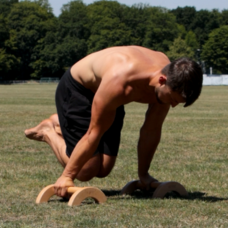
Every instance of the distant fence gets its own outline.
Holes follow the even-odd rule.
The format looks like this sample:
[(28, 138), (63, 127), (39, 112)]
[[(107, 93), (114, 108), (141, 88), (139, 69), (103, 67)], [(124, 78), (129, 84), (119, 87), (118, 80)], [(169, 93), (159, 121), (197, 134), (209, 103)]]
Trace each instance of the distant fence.
[(39, 80), (0, 80), (0, 84), (4, 85), (19, 84), (36, 84), (51, 83), (57, 83), (59, 82), (59, 78), (42, 78)]
[(203, 85), (228, 85), (228, 75), (203, 75)]
[(59, 82), (59, 78), (44, 77), (43, 77), (39, 79), (41, 80), (38, 82), (43, 83), (54, 83), (52, 82), (58, 83)]
[[(48, 78), (44, 77), (39, 80), (14, 80), (8, 81), (0, 80), (0, 84), (6, 85), (15, 84), (34, 84), (51, 83), (57, 83), (59, 82), (59, 78)], [(204, 74), (203, 77), (203, 84), (204, 86), (215, 85), (228, 85), (228, 75), (208, 75)]]

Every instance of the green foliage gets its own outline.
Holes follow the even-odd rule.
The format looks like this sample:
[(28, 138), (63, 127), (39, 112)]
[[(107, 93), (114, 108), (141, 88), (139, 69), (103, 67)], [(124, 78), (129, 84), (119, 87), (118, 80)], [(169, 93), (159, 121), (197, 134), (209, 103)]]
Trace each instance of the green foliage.
[(94, 52), (105, 48), (113, 46), (128, 45), (130, 44), (131, 38), (130, 37), (131, 33), (128, 28), (122, 20), (124, 15), (124, 9), (126, 8), (117, 2), (111, 1), (99, 1), (89, 5), (88, 8), (88, 15), (90, 34), (87, 45), (88, 45), (88, 53)]
[(5, 18), (3, 14), (0, 14), (0, 48), (3, 47), (4, 47), (4, 43), (9, 37), (9, 32), (7, 27)]
[(48, 11), (46, 12), (52, 13), (53, 11), (53, 10), (50, 5), (48, 1), (49, 0), (34, 0), (34, 2), (38, 4), (38, 5), (46, 10)]
[(170, 50), (166, 53), (167, 55), (170, 59), (172, 61), (179, 58), (184, 57), (188, 57), (194, 59), (194, 52), (191, 47), (190, 47), (186, 44), (185, 40), (184, 40), (179, 37), (175, 39), (173, 43), (170, 47)]
[(227, 10), (223, 10), (221, 13), (221, 19), (220, 24), (223, 25), (228, 25), (228, 8)]
[(62, 7), (62, 12), (58, 19), (54, 18), (48, 23), (49, 27), (44, 38), (40, 40), (34, 49), (35, 53), (38, 53), (39, 58), (34, 60), (30, 65), (35, 71), (30, 75), (37, 78), (41, 77), (61, 77), (64, 70), (72, 65), (77, 61), (84, 57), (87, 53), (87, 42), (89, 35), (87, 13), (87, 9), (85, 4), (82, 1), (78, 0), (67, 4)]
[(0, 0), (0, 14), (4, 14), (2, 15), (7, 16), (8, 12), (9, 13), (12, 6), (14, 4), (20, 2), (17, 0)]
[[(217, 10), (208, 11), (204, 10), (196, 11), (195, 7), (179, 7), (171, 11), (160, 7), (152, 7), (146, 4), (136, 4), (130, 7), (119, 3), (115, 1), (101, 0), (89, 5), (84, 4), (82, 0), (75, 0), (63, 5), (61, 14), (58, 18), (53, 15), (51, 6), (47, 0), (27, 0), (23, 1), (13, 0), (0, 0), (0, 58), (1, 60), (0, 75), (7, 79), (25, 79), (45, 77), (60, 77), (65, 69), (88, 54), (111, 46), (134, 45), (144, 46), (148, 48), (164, 52), (169, 52), (170, 56), (176, 56), (180, 54), (190, 55), (198, 49), (202, 49), (202, 47), (208, 39), (209, 34), (214, 30), (224, 25), (228, 25), (228, 10), (226, 9), (221, 12)], [(180, 44), (174, 41), (178, 36), (180, 40)], [(182, 43), (183, 48), (179, 47)]]
[[(218, 28), (220, 26), (221, 22), (221, 16), (217, 9), (216, 11), (215, 9), (211, 11), (205, 10), (196, 11), (195, 7), (191, 7), (187, 6), (182, 8), (178, 7), (177, 9), (170, 11), (176, 16), (176, 20), (178, 24), (184, 25), (187, 31), (192, 31), (196, 34), (197, 40), (201, 48), (208, 38), (209, 33), (214, 29)], [(224, 15), (226, 14), (225, 12)]]
[(0, 79), (5, 80), (13, 80), (15, 75), (7, 73), (13, 70), (11, 69), (15, 69), (16, 71), (16, 66), (18, 66), (20, 62), (20, 59), (17, 59), (14, 55), (10, 54), (7, 54), (5, 50), (4, 49), (0, 49), (0, 70), (1, 74)]
[(188, 6), (184, 7), (178, 7), (175, 9), (171, 11), (176, 17), (176, 21), (178, 24), (182, 24), (188, 32), (191, 28), (191, 25), (193, 21), (195, 18), (197, 12), (195, 8), (196, 7), (191, 7)]
[(53, 16), (52, 14), (48, 13), (46, 9), (42, 7), (35, 3), (26, 1), (19, 4), (15, 4), (12, 8), (8, 18), (7, 24), (10, 32), (10, 36), (9, 41), (10, 43), (14, 43), (17, 48), (11, 51), (17, 58), (21, 57), (21, 62), (20, 69), (18, 69), (17, 79), (22, 79), (20, 78), (26, 79), (30, 78), (33, 71), (32, 67), (33, 63), (31, 63), (39, 58), (39, 53), (36, 52), (36, 46), (45, 36), (48, 30), (50, 21), (52, 20)]
[(186, 44), (190, 47), (191, 47), (194, 52), (198, 47), (199, 49), (199, 45), (197, 41), (196, 34), (190, 30), (186, 35), (185, 40)]
[(132, 44), (142, 46), (146, 31), (147, 23), (146, 24), (147, 19), (147, 15), (146, 10), (149, 6), (144, 4), (136, 4), (131, 7), (127, 7), (123, 5), (122, 6), (121, 20), (126, 26), (126, 32), (129, 32), (130, 34), (130, 40), (129, 44)]
[(4, 47), (4, 43), (8, 38), (9, 40), (9, 33), (7, 25), (7, 17), (11, 10), (11, 6), (12, 7), (14, 3), (18, 3), (18, 0), (0, 0), (0, 48)]
[(87, 8), (85, 4), (80, 0), (76, 0), (78, 1), (73, 1), (69, 3), (64, 5), (62, 8), (62, 12), (59, 17), (58, 21), (59, 25), (58, 29), (59, 33), (58, 35), (62, 38), (68, 36), (72, 37), (76, 37), (80, 39), (88, 39), (89, 33), (88, 25)]
[(39, 55), (41, 57), (32, 63), (31, 62), (31, 67), (35, 70), (32, 74), (33, 77), (61, 77), (64, 70), (86, 55), (87, 49), (86, 41), (88, 37), (89, 32), (86, 26), (87, 22), (86, 6), (84, 5), (82, 1), (78, 0), (69, 3), (63, 6), (61, 15), (57, 18), (52, 18), (49, 24), (49, 28), (46, 33), (45, 37), (37, 44), (35, 49)]
[(217, 29), (216, 29), (209, 34), (209, 38), (208, 40), (203, 47), (202, 55), (201, 55), (203, 60), (206, 61), (206, 65), (209, 67), (213, 67), (213, 72), (227, 74), (228, 72), (228, 25), (224, 25)]
[(190, 27), (193, 32), (195, 33), (201, 48), (203, 44), (207, 41), (209, 33), (213, 30), (217, 28), (219, 28), (219, 18), (220, 16), (218, 11), (216, 10), (212, 10), (214, 11), (210, 12), (206, 10), (201, 10), (197, 12), (193, 21)]
[(169, 47), (177, 36), (178, 30), (175, 20), (175, 17), (171, 14), (166, 11), (162, 8), (152, 7), (146, 9), (147, 19), (146, 23), (147, 27), (146, 26), (146, 31), (143, 43), (143, 46), (156, 50), (164, 52), (168, 51)]
[(178, 37), (182, 37), (180, 38), (185, 39), (187, 32), (184, 26), (180, 24), (177, 24), (178, 32)]

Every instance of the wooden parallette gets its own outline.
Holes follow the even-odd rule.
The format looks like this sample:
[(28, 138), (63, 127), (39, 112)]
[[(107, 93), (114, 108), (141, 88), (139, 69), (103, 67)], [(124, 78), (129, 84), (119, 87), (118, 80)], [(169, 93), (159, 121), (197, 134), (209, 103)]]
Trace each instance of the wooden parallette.
[[(92, 198), (94, 199), (96, 203), (104, 203), (107, 199), (103, 192), (99, 189), (94, 187), (69, 187), (67, 191), (68, 193), (72, 194), (68, 203), (69, 206), (76, 206), (80, 205), (83, 200), (87, 198)], [(46, 202), (54, 195), (54, 185), (48, 185), (50, 186), (45, 187), (39, 194), (36, 199), (36, 203), (38, 204)]]
[[(170, 192), (176, 192), (181, 196), (187, 196), (188, 194), (184, 186), (177, 182), (171, 181), (167, 182), (152, 182), (151, 184), (151, 188), (155, 190), (152, 196), (152, 198), (164, 198), (167, 193)], [(125, 185), (120, 194), (132, 194), (135, 190), (140, 189), (141, 189), (141, 186), (139, 180), (134, 180)]]

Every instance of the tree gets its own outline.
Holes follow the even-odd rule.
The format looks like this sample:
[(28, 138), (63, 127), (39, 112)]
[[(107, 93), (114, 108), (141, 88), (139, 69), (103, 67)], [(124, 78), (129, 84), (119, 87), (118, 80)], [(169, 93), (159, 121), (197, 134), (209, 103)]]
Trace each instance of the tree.
[(228, 25), (224, 25), (219, 28), (214, 30), (209, 34), (209, 38), (208, 40), (203, 47), (203, 50), (201, 55), (202, 59), (206, 62), (206, 66), (209, 67), (213, 67), (213, 71), (216, 73), (221, 74), (227, 74), (228, 72), (228, 41), (227, 43), (228, 37)]
[(210, 12), (211, 11), (205, 10), (201, 10), (196, 13), (195, 17), (192, 22), (190, 26), (190, 29), (196, 34), (197, 40), (199, 44), (200, 48), (201, 48), (203, 44), (207, 41), (209, 33), (213, 30), (217, 28), (219, 28), (220, 24), (219, 23), (220, 14), (219, 14), (218, 10), (214, 10)]
[(198, 45), (197, 39), (195, 33), (190, 30), (186, 35), (185, 40), (186, 44), (190, 47), (191, 47), (193, 51), (194, 51), (199, 48), (199, 43)]
[(179, 24), (184, 25), (184, 26), (188, 32), (191, 28), (191, 25), (195, 17), (197, 12), (195, 8), (196, 7), (191, 7), (187, 6), (185, 7), (178, 7), (175, 9), (171, 11), (175, 16), (176, 18), (176, 22)]
[(10, 12), (11, 8), (14, 5), (12, 4), (18, 3), (18, 0), (0, 0), (0, 48), (2, 48), (4, 47), (4, 43), (9, 37), (9, 30), (7, 26), (7, 17)]
[[(185, 26), (187, 32), (192, 31), (196, 34), (197, 40), (198, 43), (200, 48), (201, 48), (208, 38), (209, 33), (214, 29), (218, 28), (221, 24), (221, 16), (218, 10), (214, 9), (212, 11), (204, 10), (196, 11), (195, 7), (191, 7), (187, 6), (182, 8), (180, 7), (171, 11), (176, 17), (176, 21), (179, 25), (180, 24)], [(224, 13), (224, 18), (226, 14), (227, 13)]]
[(30, 65), (33, 71), (30, 76), (34, 78), (47, 77), (56, 77), (61, 76), (63, 71), (62, 67), (57, 61), (58, 56), (56, 50), (56, 46), (57, 46), (59, 42), (59, 38), (57, 34), (58, 28), (58, 22), (57, 18), (52, 18), (52, 20), (49, 20), (46, 26), (47, 26), (47, 31), (44, 37), (41, 38), (33, 49), (33, 53), (31, 56), (32, 63), (31, 61)]
[(186, 39), (185, 38), (187, 34), (187, 32), (184, 26), (185, 25), (177, 24), (178, 32), (178, 37), (181, 37), (182, 39)]
[(131, 41), (131, 32), (129, 28), (125, 25), (124, 20), (124, 15), (123, 15), (125, 7), (117, 2), (111, 1), (99, 1), (89, 5), (88, 8), (88, 16), (89, 22), (88, 26), (90, 30), (90, 36), (87, 43), (88, 47), (88, 53), (94, 52), (111, 46), (129, 45)]
[[(20, 61), (20, 58), (16, 58), (14, 54), (10, 52), (9, 48), (5, 45), (7, 42), (9, 47), (9, 42), (6, 41), (10, 38), (10, 35), (9, 28), (7, 22), (7, 17), (9, 14), (13, 5), (19, 2), (17, 1), (19, 0), (0, 0), (0, 71), (1, 79), (6, 79), (8, 75), (8, 79), (12, 79), (12, 73), (10, 76), (9, 72), (15, 70), (18, 65)], [(14, 44), (11, 43), (10, 48), (15, 50)]]
[(146, 12), (147, 16), (147, 21), (145, 21), (146, 25), (146, 31), (143, 43), (143, 47), (144, 46), (148, 48), (160, 51), (165, 52), (169, 50), (169, 47), (177, 36), (178, 32), (178, 28), (175, 21), (175, 17), (165, 9), (164, 8), (154, 7), (149, 7), (151, 8), (147, 8)]
[(61, 10), (62, 11), (58, 19), (53, 19), (51, 24), (49, 23), (50, 26), (46, 35), (36, 46), (36, 52), (39, 53), (40, 58), (31, 64), (32, 68), (36, 71), (31, 75), (38, 77), (61, 77), (63, 73), (67, 68), (71, 66), (77, 61), (84, 57), (87, 53), (87, 42), (90, 32), (87, 27), (88, 22), (87, 15), (87, 9), (85, 4), (81, 0), (77, 0), (64, 5)]
[(194, 53), (191, 48), (187, 45), (185, 41), (179, 37), (175, 39), (173, 43), (170, 47), (170, 50), (166, 53), (167, 55), (170, 59), (172, 61), (179, 58), (184, 57), (188, 57), (194, 59)]
[(14, 75), (9, 73), (9, 72), (13, 72), (11, 71), (16, 70), (16, 66), (18, 66), (20, 62), (20, 61), (19, 57), (18, 60), (14, 55), (6, 53), (6, 51), (5, 50), (0, 48), (0, 71), (1, 73), (0, 80), (12, 80), (14, 79)]
[(147, 19), (148, 16), (146, 12), (148, 7), (150, 7), (150, 6), (145, 4), (139, 3), (141, 4), (134, 4), (134, 5), (130, 7), (122, 6), (122, 14), (120, 18), (122, 19), (120, 19), (126, 26), (127, 30), (130, 34), (130, 40), (129, 44), (133, 44), (141, 46), (143, 45), (144, 38), (146, 33), (147, 23), (144, 23), (148, 20)]
[(53, 11), (52, 6), (51, 8), (50, 4), (48, 0), (34, 0), (35, 4), (36, 3), (41, 7), (45, 9), (48, 13), (52, 13)]
[(223, 10), (221, 13), (221, 17), (219, 18), (221, 18), (220, 25), (228, 25), (228, 8), (227, 10)]
[(84, 4), (82, 0), (76, 0), (78, 1), (73, 1), (69, 3), (64, 5), (62, 8), (62, 12), (59, 17), (59, 29), (58, 27), (60, 37), (62, 38), (68, 36), (73, 37), (77, 37), (77, 38), (86, 40), (89, 36), (88, 21), (87, 12), (87, 8), (85, 4)]
[(37, 52), (36, 46), (40, 44), (48, 31), (49, 31), (49, 25), (50, 21), (54, 18), (54, 15), (50, 13), (44, 8), (33, 2), (26, 1), (13, 5), (7, 19), (7, 24), (9, 31), (10, 36), (6, 46), (11, 54), (15, 55), (17, 59), (20, 58), (20, 65), (17, 70), (16, 79), (29, 79), (34, 71), (33, 66), (33, 62), (39, 60), (39, 52)]

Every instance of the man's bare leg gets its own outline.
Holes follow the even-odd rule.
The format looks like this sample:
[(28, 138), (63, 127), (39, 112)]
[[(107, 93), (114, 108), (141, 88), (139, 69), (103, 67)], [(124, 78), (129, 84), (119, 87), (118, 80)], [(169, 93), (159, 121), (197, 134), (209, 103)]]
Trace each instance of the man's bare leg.
[[(63, 167), (65, 167), (69, 159), (66, 154), (66, 147), (65, 142), (62, 136), (61, 131), (59, 127), (59, 123), (57, 114), (54, 114), (48, 119), (43, 120), (40, 124), (35, 127), (28, 129), (25, 130), (25, 135), (27, 138), (48, 143), (51, 147), (55, 154), (58, 160)], [(56, 132), (55, 128), (56, 129), (58, 130)]]
[[(27, 138), (48, 143), (51, 147), (58, 160), (63, 167), (65, 167), (69, 160), (69, 158), (66, 154), (66, 145), (62, 135), (57, 114), (53, 114), (50, 118), (43, 121), (38, 125), (36, 127), (25, 130), (25, 135)], [(88, 181), (94, 177), (102, 178), (107, 176), (111, 171), (115, 163), (116, 157), (114, 156), (110, 156), (103, 154), (97, 154), (90, 159), (82, 168), (78, 174), (76, 178), (81, 181)]]

